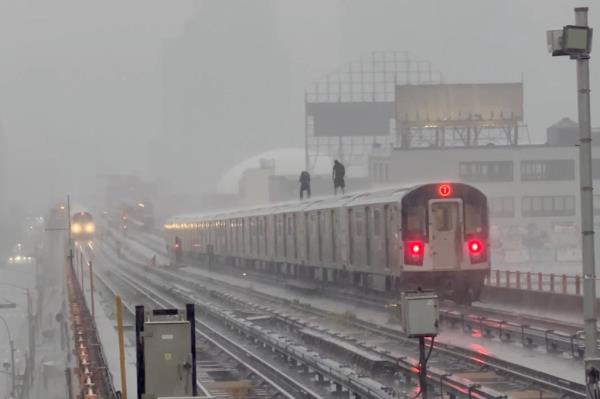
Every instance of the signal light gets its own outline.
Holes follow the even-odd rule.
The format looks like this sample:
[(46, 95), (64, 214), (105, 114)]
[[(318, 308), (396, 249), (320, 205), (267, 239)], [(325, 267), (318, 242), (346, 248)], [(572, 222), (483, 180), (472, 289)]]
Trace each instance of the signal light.
[(441, 184), (438, 188), (438, 194), (443, 197), (448, 197), (452, 192), (452, 187), (448, 184)]

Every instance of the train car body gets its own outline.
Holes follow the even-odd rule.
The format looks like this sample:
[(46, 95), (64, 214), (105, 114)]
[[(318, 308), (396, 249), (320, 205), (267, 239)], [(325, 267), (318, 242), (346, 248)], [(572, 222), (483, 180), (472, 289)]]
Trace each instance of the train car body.
[(91, 214), (85, 211), (81, 211), (73, 214), (71, 218), (71, 237), (74, 242), (81, 241), (85, 241), (85, 242), (93, 240), (95, 235), (96, 227), (94, 220)]
[(482, 290), (484, 279), (490, 268), (488, 211), (486, 197), (478, 190), (463, 183), (437, 183), (397, 189), (391, 189), (261, 207), (254, 209), (175, 217), (164, 226), (168, 242), (182, 252), (184, 259), (194, 259), (209, 255), (245, 267), (252, 267), (289, 275), (297, 279), (344, 284), (385, 291), (395, 291), (420, 288), (436, 290), (440, 295), (466, 301), (478, 299)]

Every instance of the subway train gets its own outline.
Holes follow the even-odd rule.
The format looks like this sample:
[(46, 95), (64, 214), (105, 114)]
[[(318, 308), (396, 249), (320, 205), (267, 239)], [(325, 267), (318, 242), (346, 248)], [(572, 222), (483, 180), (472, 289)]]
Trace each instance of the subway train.
[(121, 200), (118, 206), (122, 226), (126, 228), (132, 228), (144, 231), (151, 231), (154, 227), (153, 207), (151, 201), (129, 201)]
[(80, 241), (85, 242), (93, 240), (95, 235), (96, 228), (95, 223), (91, 214), (85, 211), (81, 211), (73, 214), (71, 218), (71, 224), (70, 228), (71, 232), (71, 237), (74, 242)]
[(292, 279), (354, 286), (370, 290), (393, 292), (417, 289), (434, 289), (442, 298), (450, 298), (462, 303), (468, 303), (480, 297), (486, 275), (490, 269), (488, 208), (486, 195), (468, 184), (443, 182), (402, 188), (377, 190), (340, 196), (277, 204), (247, 209), (174, 217), (165, 224), (165, 233), (170, 247), (180, 261), (185, 262), (209, 256), (213, 259), (246, 268), (252, 268), (285, 275)]

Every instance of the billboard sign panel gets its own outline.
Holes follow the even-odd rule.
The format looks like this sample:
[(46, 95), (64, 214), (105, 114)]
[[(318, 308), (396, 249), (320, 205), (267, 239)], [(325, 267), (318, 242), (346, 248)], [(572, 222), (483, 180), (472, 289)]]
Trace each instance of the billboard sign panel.
[(447, 84), (425, 85), (396, 85), (396, 117), (399, 124), (411, 126), (452, 126), (469, 125), (498, 126), (512, 124), (523, 120), (523, 83), (486, 83), (484, 84)]
[(306, 105), (306, 115), (313, 118), (314, 136), (321, 137), (352, 136), (389, 136), (391, 131), (391, 123), (395, 117), (395, 107), (393, 102), (308, 102)]

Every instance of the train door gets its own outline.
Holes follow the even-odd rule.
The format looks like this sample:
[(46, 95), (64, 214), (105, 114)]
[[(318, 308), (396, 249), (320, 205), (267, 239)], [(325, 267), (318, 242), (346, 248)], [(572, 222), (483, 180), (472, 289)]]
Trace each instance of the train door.
[(460, 199), (454, 199), (450, 200), (429, 200), (429, 241), (432, 257), (432, 264), (433, 268), (453, 269), (458, 268), (460, 263), (459, 254), (461, 251), (462, 219), (462, 208)]

